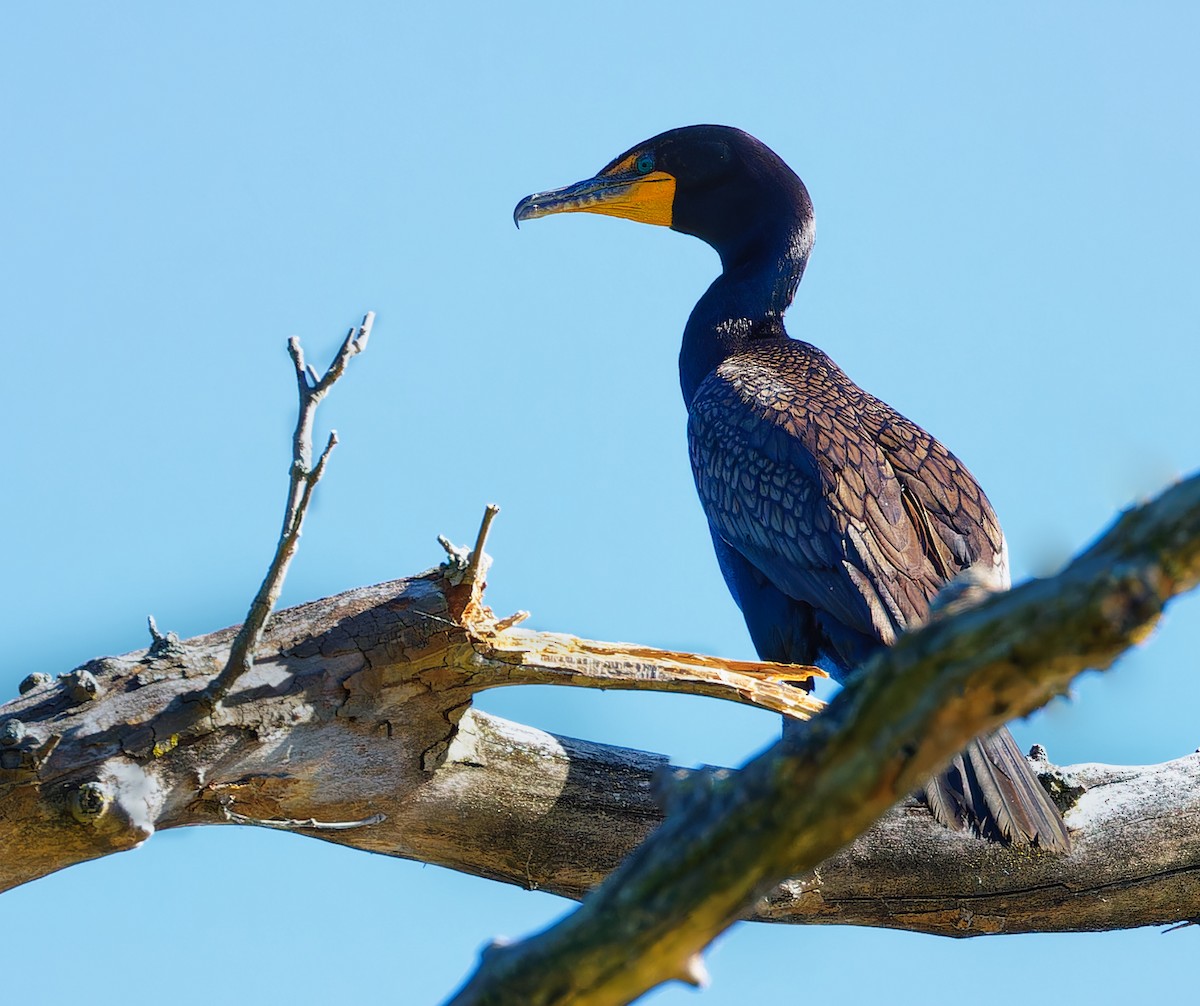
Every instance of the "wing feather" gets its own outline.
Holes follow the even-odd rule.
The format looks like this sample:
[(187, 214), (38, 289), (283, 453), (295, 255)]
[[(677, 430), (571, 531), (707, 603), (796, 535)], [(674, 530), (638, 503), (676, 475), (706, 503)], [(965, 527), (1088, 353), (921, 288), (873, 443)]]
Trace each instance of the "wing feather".
[[(693, 471), (723, 570), (762, 656), (811, 661), (825, 655), (844, 671), (927, 616), (931, 600), (946, 583), (968, 568), (985, 588), (1008, 586), (1004, 537), (986, 496), (960, 461), (927, 433), (857, 387), (816, 347), (787, 339), (730, 358), (702, 383), (689, 407), (689, 444)], [(924, 790), (935, 817), (952, 827), (976, 829), (1014, 843), (1063, 852), (1070, 847), (1068, 829), (1005, 729), (973, 742)]]
[(931, 599), (950, 578), (982, 558), (999, 563), (1004, 541), (987, 499), (961, 463), (929, 435), (853, 384), (823, 353), (805, 343), (789, 340), (758, 347), (728, 360), (702, 383), (689, 407), (689, 443), (696, 484), (713, 532), (790, 598), (809, 605), (852, 631), (889, 645), (901, 630), (924, 619)]

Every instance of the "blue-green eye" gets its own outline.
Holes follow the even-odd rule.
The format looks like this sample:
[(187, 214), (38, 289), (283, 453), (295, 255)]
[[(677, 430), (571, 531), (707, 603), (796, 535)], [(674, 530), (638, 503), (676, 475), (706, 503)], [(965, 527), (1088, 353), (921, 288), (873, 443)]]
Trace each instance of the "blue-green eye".
[(655, 160), (653, 154), (644, 154), (637, 159), (636, 164), (636, 169), (639, 174), (647, 174), (653, 170), (655, 166)]

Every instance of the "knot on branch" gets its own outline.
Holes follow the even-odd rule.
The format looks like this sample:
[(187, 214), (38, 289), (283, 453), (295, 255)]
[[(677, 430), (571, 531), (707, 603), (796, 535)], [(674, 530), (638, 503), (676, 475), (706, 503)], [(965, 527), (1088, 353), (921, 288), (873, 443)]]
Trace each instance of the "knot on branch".
[(0, 746), (11, 746), (19, 743), (26, 735), (26, 727), (19, 719), (11, 718), (0, 724)]
[(440, 568), (448, 581), (455, 586), (460, 585), (463, 581), (470, 564), (471, 551), (464, 546), (457, 546), (448, 538), (444, 535), (439, 535), (437, 540), (446, 553), (447, 558), (440, 564)]
[(23, 722), (15, 718), (9, 718), (0, 725), (0, 769), (10, 772), (34, 768), (31, 749), (31, 738)]
[(1078, 803), (1080, 799), (1087, 791), (1087, 787), (1072, 773), (1067, 772), (1050, 762), (1045, 746), (1034, 743), (1028, 754), (1039, 782), (1051, 797), (1057, 807), (1064, 814)]
[(107, 813), (113, 802), (113, 794), (111, 788), (99, 782), (92, 781), (84, 783), (72, 792), (70, 798), (70, 810), (75, 820), (82, 824), (93, 825), (99, 822)]
[[(46, 740), (39, 743), (38, 735), (29, 729), (24, 722), (15, 718), (8, 718), (0, 728), (0, 769), (7, 773), (20, 773), (30, 779), (36, 777), (37, 771), (61, 740), (60, 736), (54, 733)], [(21, 776), (10, 776), (0, 777), (0, 781), (9, 783), (23, 781)]]
[(175, 632), (169, 630), (166, 634), (160, 633), (154, 618), (151, 614), (147, 619), (148, 628), (153, 642), (147, 651), (146, 662), (171, 658), (181, 658), (187, 655), (187, 650)]
[(52, 676), (43, 672), (33, 672), (25, 677), (19, 684), (19, 693), (22, 695), (26, 694), (34, 689), (50, 683), (53, 679)]
[(79, 668), (61, 676), (63, 684), (70, 699), (76, 703), (81, 703), (93, 701), (103, 693), (103, 689), (96, 677), (91, 671), (85, 668)]
[(80, 783), (66, 794), (66, 810), (76, 822), (91, 829), (98, 843), (109, 849), (119, 850), (137, 847), (154, 833), (154, 821), (162, 806), (163, 796), (160, 781), (136, 763), (123, 758), (114, 758), (105, 763), (103, 770), (97, 777)]

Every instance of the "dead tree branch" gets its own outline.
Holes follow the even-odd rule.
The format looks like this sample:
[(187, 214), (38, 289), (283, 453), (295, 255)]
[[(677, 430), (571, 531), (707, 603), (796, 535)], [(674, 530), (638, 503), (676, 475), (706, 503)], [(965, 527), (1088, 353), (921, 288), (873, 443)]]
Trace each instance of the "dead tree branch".
[[(278, 612), (269, 623), (253, 669), (210, 716), (197, 720), (188, 699), (226, 665), (233, 629), (182, 642), (158, 633), (148, 650), (93, 661), (55, 680), (38, 675), (0, 714), (0, 889), (142, 842), (159, 828), (250, 820), (366, 850), (415, 859), (578, 898), (592, 888), (663, 821), (658, 797), (670, 766), (659, 756), (562, 738), (470, 710), (472, 696), (486, 687), (525, 682), (698, 692), (804, 715), (811, 701), (798, 689), (774, 683), (759, 665), (511, 629), (481, 605), (481, 584), (468, 585), (451, 564), (418, 577), (370, 587)], [(1075, 847), (1067, 859), (1025, 856), (937, 828), (921, 807), (906, 804), (820, 867), (819, 876), (785, 883), (759, 904), (752, 917), (777, 921), (873, 924), (951, 935), (1137, 926), (1200, 917), (1200, 758), (1191, 756), (1165, 766), (1131, 769), (1084, 766), (1066, 771), (1091, 788), (1067, 815)], [(981, 611), (970, 611), (936, 628), (953, 653), (979, 638)], [(986, 645), (994, 654), (1025, 645), (1019, 618)], [(1120, 612), (1126, 595), (1108, 568), (1096, 574), (1112, 591), (1107, 608)], [(322, 822), (361, 824), (349, 831), (323, 831)], [(1049, 597), (1063, 584), (1046, 581)], [(1108, 567), (1129, 566), (1119, 554)], [(1123, 521), (1114, 534), (1136, 531)]]
[(1042, 768), (1059, 792), (1082, 796), (1067, 817), (1076, 845), (1064, 859), (1015, 852), (935, 828), (921, 809), (906, 805), (858, 836), (972, 736), (1043, 703), (1085, 667), (1104, 667), (1150, 629), (1167, 601), (1200, 579), (1200, 477), (1125, 516), (1060, 576), (1027, 584), (913, 633), (880, 657), (801, 734), (736, 773), (671, 771), (658, 756), (559, 738), (473, 711), (474, 695), (500, 685), (547, 683), (676, 691), (727, 698), (806, 719), (823, 706), (786, 682), (811, 677), (817, 669), (740, 662), (514, 628), (525, 612), (498, 619), (483, 603), (489, 509), (472, 552), (446, 545), (450, 561), (427, 574), (359, 590), (270, 615), (333, 439), (313, 465), (312, 412), (370, 334), (369, 314), (320, 378), (291, 345), (300, 396), (288, 505), (279, 547), (245, 625), (184, 642), (151, 626), (151, 647), (125, 656), (94, 660), (56, 679), (32, 674), (0, 716), (0, 890), (143, 842), (159, 829), (198, 824), (246, 824), (297, 831), (330, 841), (580, 897), (594, 888), (581, 910), (541, 937), (493, 951), (455, 1002), (618, 1003), (670, 978), (701, 982), (700, 950), (737, 917), (777, 921), (854, 922), (949, 934), (1112, 928), (1200, 917), (1200, 766), (1195, 756), (1148, 769)]
[[(418, 577), (370, 587), (276, 613), (268, 624), (251, 670), (236, 680), (225, 701), (197, 716), (197, 694), (227, 666), (235, 629), (181, 642), (158, 633), (147, 650), (93, 661), (54, 680), (40, 675), (0, 712), (0, 890), (98, 856), (135, 847), (159, 829), (198, 823), (230, 823), (230, 812), (261, 822), (308, 822), (360, 822), (382, 813), (388, 820), (336, 839), (347, 845), (400, 855), (413, 855), (404, 828), (440, 770), (474, 694), (497, 685), (552, 683), (701, 693), (805, 717), (820, 708), (819, 702), (775, 679), (796, 670), (508, 629), (481, 604), (483, 582), (466, 583), (456, 567), (448, 565)], [(536, 789), (538, 766), (530, 761), (524, 778)], [(284, 737), (290, 752), (285, 766), (277, 758)]]
[(871, 661), (808, 728), (751, 761), (736, 778), (685, 787), (676, 811), (576, 911), (537, 937), (488, 951), (475, 975), (452, 1001), (457, 1006), (485, 1004), (625, 1004), (668, 979), (698, 982), (703, 969), (698, 956), (714, 937), (751, 909), (788, 875), (814, 870), (937, 770), (973, 737), (1044, 704), (1086, 668), (1105, 669), (1126, 649), (1149, 634), (1167, 601), (1200, 580), (1200, 476), (1164, 492), (1154, 503), (1130, 511), (1057, 577), (1028, 583), (906, 636)]

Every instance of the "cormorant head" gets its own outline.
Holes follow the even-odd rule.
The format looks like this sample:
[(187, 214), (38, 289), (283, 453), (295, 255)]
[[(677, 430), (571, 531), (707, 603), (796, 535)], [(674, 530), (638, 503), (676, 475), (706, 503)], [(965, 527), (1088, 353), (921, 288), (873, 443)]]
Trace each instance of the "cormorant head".
[(762, 255), (792, 259), (801, 271), (812, 244), (814, 232), (812, 206), (803, 183), (779, 156), (751, 135), (729, 126), (697, 125), (669, 130), (633, 147), (609, 163), (596, 176), (559, 189), (530, 195), (519, 202), (513, 214), (516, 223), (563, 211), (600, 213), (663, 226), (702, 238), (718, 252), (726, 271)]

